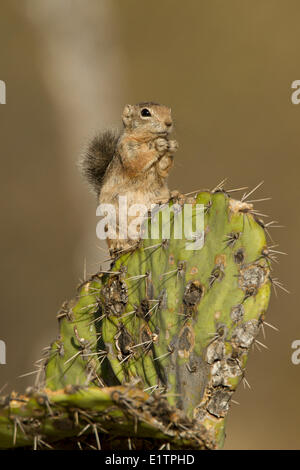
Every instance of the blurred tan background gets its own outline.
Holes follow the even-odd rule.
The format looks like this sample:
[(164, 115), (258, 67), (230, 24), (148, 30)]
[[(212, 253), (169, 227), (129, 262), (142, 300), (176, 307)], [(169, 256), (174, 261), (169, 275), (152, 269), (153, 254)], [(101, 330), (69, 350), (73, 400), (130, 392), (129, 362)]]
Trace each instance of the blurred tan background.
[(57, 325), (55, 316), (63, 300), (73, 296), (75, 287), (83, 275), (85, 258), (89, 274), (94, 272), (106, 255), (96, 238), (96, 202), (79, 176), (76, 162), (85, 143), (100, 128), (120, 126), (120, 114), (125, 103), (153, 100), (172, 106), (176, 124), (176, 134), (180, 147), (169, 185), (185, 192), (203, 188), (213, 188), (225, 177), (230, 178), (227, 187), (254, 186), (264, 179), (264, 185), (253, 198), (272, 196), (272, 200), (256, 206), (287, 227), (271, 231), (274, 239), (280, 244), (280, 249), (289, 253), (276, 268), (276, 274), (290, 291), (291, 295), (281, 292), (271, 300), (268, 320), (280, 329), (280, 334), (268, 329), (266, 341), (269, 351), (251, 353), (247, 376), (251, 390), (240, 388), (235, 398), (241, 405), (233, 405), (229, 415), (226, 449), (281, 449), (300, 448), (300, 367), (291, 363), (291, 342), (300, 337), (298, 270), (300, 264), (299, 235), (300, 227), (299, 202), (299, 151), (300, 107), (291, 103), (291, 83), (300, 78), (299, 59), (300, 47), (299, 0), (155, 0), (151, 2), (132, 0), (0, 0), (0, 77), (7, 85), (7, 105), (0, 105), (1, 205), (1, 290), (0, 337), (7, 344), (7, 365), (0, 365), (0, 388), (7, 383), (6, 391), (16, 388), (20, 391), (33, 382), (33, 377), (17, 378), (20, 374), (33, 370), (32, 363), (40, 357), (41, 349), (57, 336)]

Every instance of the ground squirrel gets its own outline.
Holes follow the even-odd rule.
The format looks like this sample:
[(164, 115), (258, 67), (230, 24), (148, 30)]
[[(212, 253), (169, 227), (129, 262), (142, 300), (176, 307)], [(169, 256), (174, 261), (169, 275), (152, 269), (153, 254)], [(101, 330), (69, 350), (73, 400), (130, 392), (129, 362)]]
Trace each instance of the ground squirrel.
[[(126, 105), (122, 115), (124, 130), (118, 135), (111, 131), (106, 131), (93, 139), (81, 161), (82, 171), (96, 193), (100, 204), (114, 204), (118, 218), (119, 196), (127, 196), (127, 207), (135, 204), (143, 204), (150, 211), (151, 205), (169, 200), (170, 194), (167, 183), (167, 176), (173, 164), (173, 156), (179, 146), (175, 140), (168, 140), (173, 126), (170, 108), (153, 102), (144, 102), (133, 105)], [(131, 246), (137, 241), (120, 235), (120, 231), (117, 230), (117, 238), (112, 240), (108, 233), (107, 241), (111, 253)]]

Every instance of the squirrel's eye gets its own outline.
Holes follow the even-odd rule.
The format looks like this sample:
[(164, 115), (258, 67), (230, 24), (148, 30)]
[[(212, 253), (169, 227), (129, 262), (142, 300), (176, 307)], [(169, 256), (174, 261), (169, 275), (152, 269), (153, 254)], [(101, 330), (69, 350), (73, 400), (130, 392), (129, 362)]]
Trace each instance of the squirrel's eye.
[(151, 117), (151, 113), (150, 112), (147, 108), (143, 108), (141, 111), (141, 116), (144, 117)]

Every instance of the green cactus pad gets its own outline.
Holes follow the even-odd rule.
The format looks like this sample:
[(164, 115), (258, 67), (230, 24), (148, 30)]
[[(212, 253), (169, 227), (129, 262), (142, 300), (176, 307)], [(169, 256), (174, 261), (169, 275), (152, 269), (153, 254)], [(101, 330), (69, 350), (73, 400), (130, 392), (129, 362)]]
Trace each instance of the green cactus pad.
[(183, 411), (189, 419), (194, 419), (211, 429), (216, 442), (221, 446), (224, 438), (224, 419), (229, 408), (232, 395), (243, 376), (250, 346), (252, 345), (263, 321), (270, 294), (269, 263), (265, 233), (262, 223), (252, 214), (252, 206), (232, 199), (223, 190), (215, 193), (202, 192), (192, 201), (195, 212), (196, 204), (202, 204), (204, 208), (204, 246), (197, 250), (187, 250), (187, 239), (174, 239), (174, 224), (182, 211), (171, 211), (171, 239), (143, 239), (136, 250), (123, 254), (115, 261), (109, 273), (100, 273), (80, 288), (77, 302), (67, 310), (66, 315), (61, 321), (61, 337), (53, 345), (51, 357), (46, 368), (47, 386), (53, 389), (62, 387), (69, 383), (83, 386), (92, 381), (95, 385), (115, 386), (140, 381), (146, 392), (163, 395), (171, 405)]
[[(64, 306), (59, 314), (60, 334), (45, 357), (45, 386), (51, 396), (70, 385), (87, 391), (87, 404), (93, 409), (90, 391), (98, 388), (105, 391), (120, 387), (129, 390), (139, 390), (156, 403), (165, 403), (166, 409), (172, 410), (173, 418), (182, 414), (190, 425), (189, 439), (166, 438), (168, 426), (161, 428), (160, 442), (167, 439), (171, 448), (183, 448), (187, 445), (203, 448), (221, 448), (224, 442), (225, 422), (233, 394), (244, 375), (249, 351), (263, 323), (270, 296), (270, 260), (263, 223), (254, 215), (252, 205), (232, 199), (226, 192), (220, 190), (213, 192), (203, 192), (185, 202), (192, 205), (191, 217), (195, 220), (197, 208), (202, 207), (204, 215), (203, 233), (196, 235), (196, 241), (203, 240), (203, 248), (191, 245), (191, 240), (175, 238), (175, 228), (182, 224), (187, 206), (174, 204), (173, 200), (157, 214), (159, 231), (155, 238), (142, 239), (135, 248), (115, 258), (109, 271), (97, 273), (79, 288), (77, 298)], [(171, 213), (170, 239), (164, 237), (164, 211)], [(119, 425), (119, 433), (130, 435), (128, 422)], [(139, 411), (138, 422), (143, 422), (141, 409), (132, 401), (131, 412)], [(151, 234), (151, 224), (144, 225), (144, 233)], [(64, 406), (73, 407), (67, 395)], [(151, 409), (151, 419), (155, 419), (155, 410)], [(205, 437), (199, 440), (199, 428)], [(155, 436), (151, 430), (147, 436)]]

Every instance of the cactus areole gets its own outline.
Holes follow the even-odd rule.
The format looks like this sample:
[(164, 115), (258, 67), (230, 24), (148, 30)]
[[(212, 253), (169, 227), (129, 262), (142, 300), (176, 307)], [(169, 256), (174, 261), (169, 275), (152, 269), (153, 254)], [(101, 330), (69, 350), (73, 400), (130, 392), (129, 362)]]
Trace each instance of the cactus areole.
[[(164, 443), (171, 449), (214, 449), (223, 447), (226, 418), (234, 392), (244, 376), (249, 351), (264, 321), (271, 288), (270, 265), (264, 225), (252, 211), (252, 205), (232, 199), (224, 190), (201, 192), (193, 198), (193, 204), (204, 204), (204, 243), (202, 249), (186, 250), (186, 239), (174, 239), (172, 230), (178, 213), (171, 213), (171, 237), (167, 240), (161, 238), (140, 240), (137, 247), (115, 258), (109, 271), (98, 273), (80, 286), (76, 299), (64, 305), (59, 314), (59, 337), (53, 343), (44, 361), (45, 380), (43, 386), (24, 396), (22, 406), (19, 401), (2, 403), (0, 410), (0, 442), (4, 442), (3, 447), (12, 447), (13, 443), (11, 436), (16, 426), (14, 444), (21, 446), (50, 442), (55, 448), (58, 439), (67, 438), (73, 443), (74, 436), (89, 437), (104, 448), (114, 444), (126, 449), (130, 440), (132, 448), (158, 448)], [(38, 423), (35, 429), (29, 423), (34, 412)], [(15, 425), (17, 419), (23, 429)]]

